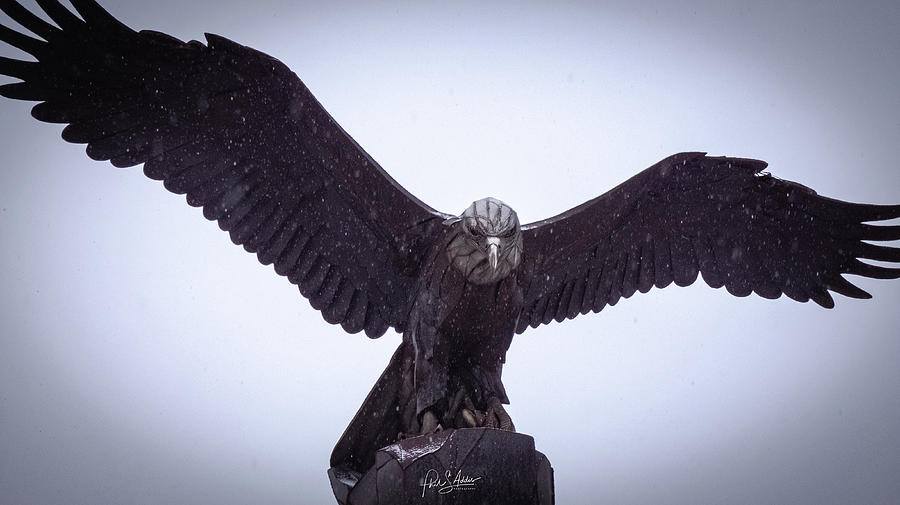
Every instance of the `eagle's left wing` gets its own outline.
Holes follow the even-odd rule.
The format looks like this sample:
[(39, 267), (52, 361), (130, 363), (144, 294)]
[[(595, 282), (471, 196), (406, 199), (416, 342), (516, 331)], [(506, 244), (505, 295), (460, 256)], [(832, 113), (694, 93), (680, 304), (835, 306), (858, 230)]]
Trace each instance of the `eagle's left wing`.
[(0, 9), (38, 38), (0, 25), (0, 40), (31, 54), (37, 61), (0, 58), (0, 73), (22, 81), (0, 86), (1, 96), (39, 102), (31, 112), (37, 120), (69, 124), (63, 131), (64, 140), (87, 144), (87, 155), (123, 168), (144, 163), (144, 174), (161, 181), (169, 191), (186, 195), (189, 205), (203, 207), (203, 214), (230, 233), (231, 239), (293, 282), (328, 322), (342, 325), (349, 333), (364, 330), (371, 337), (381, 336), (389, 326), (401, 330), (405, 324), (408, 296), (432, 234), (445, 218), (404, 190), (335, 122), (295, 74), (277, 59), (218, 36), (207, 35), (207, 43), (183, 42), (162, 33), (131, 30), (91, 0), (71, 0), (80, 18), (54, 0), (37, 0), (55, 26), (10, 0), (0, 0)]
[(809, 188), (762, 173), (767, 164), (756, 160), (707, 156), (703, 153), (683, 153), (664, 159), (605, 194), (557, 216), (523, 227), (524, 306), (518, 321), (517, 332), (555, 320), (560, 321), (616, 304), (621, 298), (673, 283), (683, 287), (694, 283), (699, 272), (712, 288), (725, 287), (733, 296), (748, 296), (752, 291), (765, 298), (777, 298), (782, 294), (801, 302), (812, 300), (829, 309), (835, 304), (828, 290), (856, 298), (870, 298), (869, 294), (843, 278), (844, 273), (876, 278), (900, 278), (900, 269), (882, 267), (863, 262), (859, 258), (900, 263), (900, 249), (865, 242), (900, 240), (900, 226), (876, 226), (863, 223), (900, 217), (900, 205), (886, 206), (855, 204), (822, 197)]

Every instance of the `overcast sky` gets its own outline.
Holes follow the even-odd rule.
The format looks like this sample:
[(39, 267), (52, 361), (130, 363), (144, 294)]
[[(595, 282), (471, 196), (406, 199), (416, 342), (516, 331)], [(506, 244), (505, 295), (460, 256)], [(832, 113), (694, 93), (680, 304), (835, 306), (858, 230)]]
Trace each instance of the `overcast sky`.
[[(347, 131), (401, 184), (437, 210), (458, 214), (474, 200), (491, 195), (513, 205), (524, 223), (545, 218), (594, 197), (669, 154), (692, 150), (765, 159), (772, 173), (840, 199), (900, 204), (900, 5), (896, 2), (601, 2), (537, 4), (330, 2), (326, 6), (284, 1), (103, 1), (112, 13), (133, 27), (160, 30), (186, 40), (214, 32), (276, 56), (292, 68)], [(326, 324), (289, 282), (232, 243), (217, 226), (136, 169), (120, 170), (87, 159), (82, 148), (59, 140), (60, 126), (40, 124), (28, 116), (30, 105), (2, 100), (0, 109), (0, 502), (20, 504), (106, 503), (321, 504), (333, 501), (325, 472), (331, 449), (400, 341), (393, 331), (375, 342)], [(834, 311), (786, 300), (739, 299), (700, 284), (639, 294), (597, 314), (533, 330), (514, 339), (503, 375), (516, 427), (532, 436), (555, 468), (557, 503), (900, 504), (900, 282), (859, 280), (875, 299), (861, 302), (837, 296)]]

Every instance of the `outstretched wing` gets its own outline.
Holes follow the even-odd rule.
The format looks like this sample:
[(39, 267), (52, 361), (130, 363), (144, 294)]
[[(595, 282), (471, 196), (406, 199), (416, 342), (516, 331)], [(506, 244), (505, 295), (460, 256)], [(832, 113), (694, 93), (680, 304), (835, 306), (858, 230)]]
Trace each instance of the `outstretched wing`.
[(399, 187), (333, 120), (294, 73), (276, 59), (223, 38), (207, 34), (208, 45), (195, 41), (186, 43), (157, 32), (130, 30), (91, 0), (72, 0), (79, 17), (55, 0), (37, 0), (56, 27), (10, 0), (0, 0), (0, 8), (39, 39), (0, 25), (0, 40), (35, 56), (36, 63), (0, 57), (0, 73), (22, 80), (0, 87), (2, 96), (38, 102), (31, 114), (41, 121), (70, 124), (62, 131), (64, 140), (87, 144), (87, 155), (96, 160), (110, 160), (117, 168), (143, 164), (146, 176), (162, 181), (169, 191), (187, 195), (188, 204), (203, 207), (204, 216), (219, 223), (232, 239), (295, 284), (329, 323), (339, 323), (351, 333), (365, 329), (370, 338), (382, 335), (389, 326), (403, 330), (407, 296), (425, 248), (444, 217)]
[(703, 153), (683, 153), (664, 159), (605, 194), (552, 218), (524, 226), (525, 298), (516, 332), (554, 320), (560, 321), (616, 304), (620, 298), (674, 283), (682, 287), (694, 283), (699, 272), (708, 285), (717, 288), (724, 286), (734, 296), (748, 296), (752, 291), (765, 298), (778, 298), (782, 293), (800, 302), (811, 300), (828, 309), (834, 306), (829, 290), (855, 298), (870, 298), (868, 294), (842, 277), (842, 273), (877, 278), (900, 278), (900, 270), (860, 262), (861, 258), (900, 263), (900, 249), (863, 242), (900, 240), (900, 226), (877, 226), (862, 223), (900, 217), (900, 205), (886, 206), (855, 204), (822, 197), (809, 188), (762, 173), (767, 163), (756, 160), (707, 156)]

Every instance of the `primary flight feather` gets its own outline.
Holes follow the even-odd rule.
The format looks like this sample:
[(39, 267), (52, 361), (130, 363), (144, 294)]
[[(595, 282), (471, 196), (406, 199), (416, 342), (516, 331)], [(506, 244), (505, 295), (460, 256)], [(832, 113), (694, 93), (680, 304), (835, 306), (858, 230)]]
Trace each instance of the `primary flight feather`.
[(376, 450), (404, 435), (426, 433), (442, 427), (487, 426), (514, 429), (502, 405), (509, 402), (500, 377), (512, 335), (538, 325), (598, 311), (636, 293), (671, 284), (691, 285), (698, 277), (737, 296), (787, 297), (834, 307), (830, 291), (861, 299), (870, 295), (843, 277), (848, 274), (879, 278), (900, 278), (900, 270), (859, 261), (900, 262), (900, 249), (872, 243), (900, 239), (900, 227), (867, 224), (900, 217), (900, 206), (854, 204), (822, 197), (807, 187), (770, 176), (761, 161), (683, 153), (666, 158), (605, 194), (550, 219), (522, 226), (512, 208), (495, 198), (479, 199), (458, 216), (437, 212), (404, 190), (334, 121), (295, 74), (276, 59), (216, 35), (206, 35), (207, 43), (183, 42), (162, 33), (129, 29), (92, 0), (72, 0), (75, 13), (53, 0), (37, 0), (53, 25), (13, 1), (0, 0), (0, 9), (26, 30), (0, 26), (0, 40), (32, 55), (36, 62), (0, 57), (0, 72), (21, 81), (0, 86), (0, 96), (39, 102), (31, 112), (37, 120), (65, 124), (64, 140), (86, 144), (89, 157), (123, 167), (143, 164), (145, 174), (185, 197), (247, 250), (294, 283), (326, 321), (377, 338), (390, 327), (403, 334), (401, 345), (335, 448), (331, 462), (361, 473), (371, 465)]

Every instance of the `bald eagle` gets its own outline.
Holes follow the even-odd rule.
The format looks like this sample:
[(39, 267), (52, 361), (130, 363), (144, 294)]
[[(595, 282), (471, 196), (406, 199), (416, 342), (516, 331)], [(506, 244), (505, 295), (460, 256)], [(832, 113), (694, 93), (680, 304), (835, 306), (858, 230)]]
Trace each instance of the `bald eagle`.
[(436, 211), (403, 189), (334, 121), (295, 74), (278, 60), (219, 36), (206, 35), (206, 42), (184, 42), (159, 32), (130, 30), (92, 0), (71, 0), (77, 15), (55, 0), (37, 0), (54, 25), (11, 0), (0, 0), (0, 9), (24, 28), (23, 32), (0, 25), (0, 40), (34, 56), (35, 62), (0, 57), (0, 73), (21, 81), (0, 86), (4, 97), (39, 102), (31, 112), (38, 121), (67, 124), (61, 136), (70, 142), (87, 144), (87, 155), (123, 168), (143, 164), (145, 174), (199, 208), (249, 252), (287, 278), (328, 322), (376, 339), (392, 328), (403, 335), (400, 346), (333, 451), (331, 464), (362, 472), (371, 465), (376, 450), (398, 439), (451, 427), (482, 426), (515, 429), (503, 406), (509, 402), (500, 375), (512, 337), (532, 327), (597, 311), (652, 287), (689, 286), (701, 275), (707, 284), (737, 296), (788, 297), (833, 308), (832, 292), (859, 299), (871, 296), (844, 278), (845, 274), (885, 279), (900, 278), (900, 269), (874, 265), (859, 259), (900, 263), (900, 249), (873, 243), (900, 239), (900, 227), (869, 224), (900, 217), (900, 206), (855, 204), (822, 197), (805, 186), (771, 176), (762, 161), (685, 152), (670, 156), (602, 195), (557, 216), (523, 226), (512, 208), (496, 198), (482, 198), (457, 215)]

